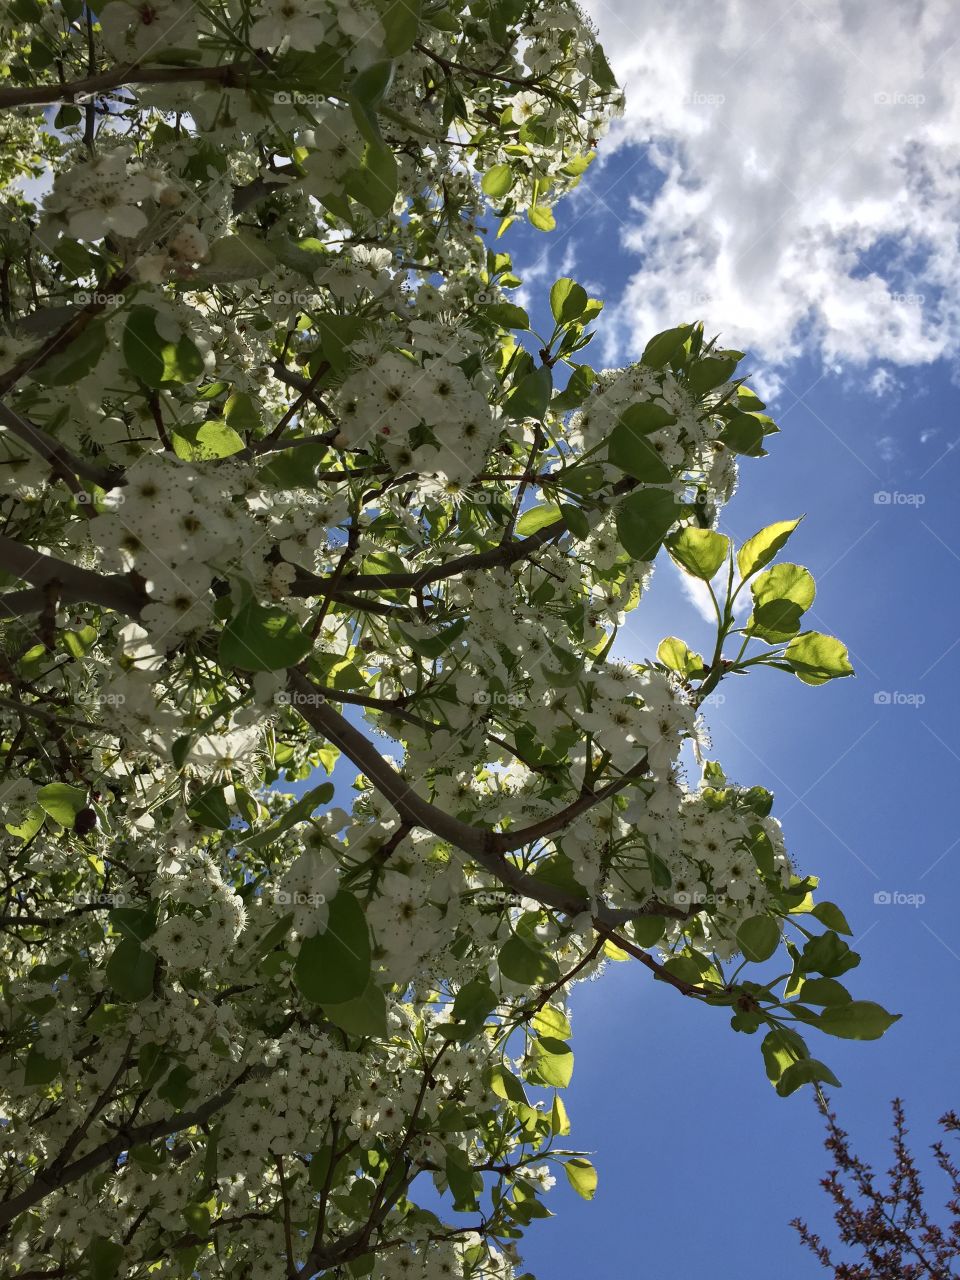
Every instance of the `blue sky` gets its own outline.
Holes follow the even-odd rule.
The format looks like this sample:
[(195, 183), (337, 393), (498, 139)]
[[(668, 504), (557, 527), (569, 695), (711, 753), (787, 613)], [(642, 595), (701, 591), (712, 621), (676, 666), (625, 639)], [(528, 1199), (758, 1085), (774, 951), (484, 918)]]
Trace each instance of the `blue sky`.
[[(958, 1105), (956, 984), (960, 979), (960, 938), (954, 925), (960, 843), (952, 796), (960, 757), (955, 670), (960, 658), (960, 550), (956, 496), (960, 475), (956, 342), (943, 299), (956, 303), (956, 285), (911, 234), (878, 214), (854, 252), (840, 251), (844, 219), (807, 240), (810, 272), (825, 259), (834, 275), (819, 306), (791, 296), (790, 281), (802, 265), (803, 247), (764, 243), (764, 224), (746, 202), (738, 235), (746, 247), (752, 234), (771, 264), (769, 306), (789, 344), (764, 337), (762, 296), (741, 310), (735, 292), (683, 270), (674, 305), (657, 293), (664, 268), (662, 227), (644, 243), (644, 220), (668, 182), (631, 121), (629, 98), (622, 144), (586, 177), (584, 193), (558, 207), (558, 231), (510, 230), (501, 242), (513, 253), (534, 321), (545, 316), (548, 286), (559, 274), (571, 274), (606, 299), (612, 335), (585, 354), (628, 363), (655, 329), (638, 327), (647, 313), (661, 328), (707, 314), (727, 342), (744, 346), (781, 428), (766, 459), (744, 462), (739, 492), (723, 513), (722, 528), (740, 541), (771, 521), (807, 513), (788, 554), (813, 572), (819, 589), (810, 624), (848, 643), (858, 677), (815, 689), (774, 670), (720, 686), (727, 700), (709, 711), (715, 754), (738, 781), (770, 787), (794, 858), (847, 913), (864, 960), (847, 985), (904, 1016), (880, 1043), (820, 1041), (813, 1046), (843, 1080), (833, 1102), (862, 1155), (888, 1166), (889, 1099), (901, 1094), (934, 1202), (946, 1191), (925, 1154), (941, 1112)], [(821, 1124), (808, 1092), (779, 1100), (763, 1075), (758, 1038), (734, 1034), (722, 1012), (698, 1008), (625, 963), (573, 993), (576, 1070), (567, 1098), (577, 1144), (594, 1152), (601, 1179), (596, 1201), (587, 1205), (559, 1184), (551, 1195), (557, 1219), (537, 1225), (523, 1250), (527, 1267), (548, 1280), (624, 1274), (654, 1280), (702, 1269), (739, 1280), (804, 1279), (824, 1274), (786, 1224), (797, 1213), (831, 1239), (829, 1204), (816, 1183), (826, 1170)], [(697, 649), (711, 630), (671, 564), (663, 562), (648, 597), (625, 631), (622, 653), (650, 657), (663, 635), (679, 634)], [(850, 312), (856, 331), (844, 337), (829, 298), (852, 297), (866, 280), (876, 315), (877, 346), (873, 349), (860, 312)], [(676, 255), (726, 270), (708, 221), (690, 231)], [(780, 152), (798, 141), (787, 119), (783, 140), (767, 128), (772, 170), (790, 160)], [(862, 177), (854, 202), (877, 203), (894, 194)], [(872, 137), (867, 116), (858, 149), (884, 149), (887, 123)], [(685, 157), (688, 139), (678, 127), (660, 147)], [(693, 156), (685, 181), (711, 183), (710, 170)], [(642, 304), (645, 268), (652, 262), (653, 292)], [(619, 52), (631, 67), (641, 60), (635, 46)], [(784, 48), (784, 63), (810, 54)]]

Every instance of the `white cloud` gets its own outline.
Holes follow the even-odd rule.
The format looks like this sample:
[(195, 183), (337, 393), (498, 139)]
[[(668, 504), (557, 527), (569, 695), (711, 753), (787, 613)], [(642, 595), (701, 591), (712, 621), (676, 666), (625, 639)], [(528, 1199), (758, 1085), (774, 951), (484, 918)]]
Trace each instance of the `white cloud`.
[(702, 618), (713, 626), (716, 627), (716, 614), (707, 585), (702, 581), (693, 577), (675, 566), (674, 567), (684, 594)]
[(676, 0), (668, 7), (650, 0), (586, 0), (615, 70), (627, 90), (627, 113), (605, 146), (636, 144), (662, 175), (662, 184), (647, 198), (628, 196), (631, 177), (616, 187), (624, 244), (644, 257), (616, 307), (620, 343), (611, 358), (632, 357), (651, 334), (684, 318), (701, 317), (727, 344), (746, 348), (764, 367), (783, 367), (802, 350), (816, 351), (830, 368), (881, 360), (893, 366), (921, 364), (960, 353), (960, 256), (956, 232), (960, 211), (960, 48), (952, 0), (920, 0), (878, 6), (874, 0), (724, 0), (706, 7), (701, 0)]

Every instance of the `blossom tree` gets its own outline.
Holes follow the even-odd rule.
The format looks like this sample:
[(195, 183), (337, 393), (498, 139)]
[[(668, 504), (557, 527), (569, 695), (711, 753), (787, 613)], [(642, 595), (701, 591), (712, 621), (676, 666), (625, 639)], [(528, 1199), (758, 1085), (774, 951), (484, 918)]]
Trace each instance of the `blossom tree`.
[[(723, 678), (766, 665), (814, 686), (852, 673), (841, 642), (801, 627), (815, 587), (805, 567), (777, 561), (799, 520), (773, 523), (738, 548), (715, 526), (743, 458), (759, 458), (775, 425), (736, 371), (741, 358), (688, 322), (652, 338), (638, 364), (598, 373), (581, 358), (603, 305), (569, 277), (550, 288), (551, 328), (534, 334), (499, 234), (517, 218), (549, 232), (555, 202), (581, 180), (621, 96), (593, 31), (569, 0), (113, 0), (94, 13), (79, 0), (13, 0), (2, 20), (0, 278), (2, 865), (2, 1238), (10, 1276), (504, 1276), (519, 1265), (518, 1243), (557, 1173), (589, 1200), (598, 1175), (571, 1139), (561, 1092), (573, 1069), (567, 989), (612, 962), (633, 962), (688, 1001), (726, 1010), (735, 1031), (755, 1035), (778, 1093), (832, 1078), (799, 1031), (872, 1039), (893, 1020), (877, 1003), (853, 998), (837, 979), (857, 964), (843, 915), (790, 860), (766, 789), (734, 783), (708, 754), (701, 708)], [(718, 616), (715, 650), (703, 656), (672, 636), (652, 655), (613, 656), (619, 627), (641, 600), (660, 549), (709, 589)]]

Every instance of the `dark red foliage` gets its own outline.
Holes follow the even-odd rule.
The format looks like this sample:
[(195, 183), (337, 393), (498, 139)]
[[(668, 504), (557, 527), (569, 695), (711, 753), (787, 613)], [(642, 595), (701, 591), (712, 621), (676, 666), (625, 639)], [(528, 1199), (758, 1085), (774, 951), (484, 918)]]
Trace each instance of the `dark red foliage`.
[[(798, 1218), (791, 1222), (806, 1245), (836, 1280), (951, 1280), (960, 1275), (960, 1173), (940, 1139), (932, 1147), (937, 1165), (947, 1178), (949, 1192), (945, 1207), (950, 1221), (942, 1225), (932, 1220), (924, 1203), (924, 1191), (915, 1161), (906, 1144), (907, 1133), (901, 1100), (893, 1100), (893, 1139), (894, 1163), (888, 1171), (886, 1188), (879, 1186), (873, 1169), (852, 1152), (847, 1134), (838, 1126), (836, 1116), (822, 1105), (827, 1127), (826, 1147), (834, 1164), (821, 1183), (833, 1202), (839, 1239), (853, 1253), (851, 1261), (835, 1261), (823, 1240)], [(938, 1121), (944, 1134), (960, 1132), (960, 1117), (950, 1111)]]

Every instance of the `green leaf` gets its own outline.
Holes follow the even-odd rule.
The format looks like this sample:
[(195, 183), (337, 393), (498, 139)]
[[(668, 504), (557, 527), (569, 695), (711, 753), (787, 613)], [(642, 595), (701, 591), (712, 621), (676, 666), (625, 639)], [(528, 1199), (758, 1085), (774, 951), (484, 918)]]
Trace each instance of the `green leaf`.
[(523, 308), (513, 303), (504, 301), (495, 303), (487, 304), (483, 307), (483, 315), (489, 318), (503, 327), (521, 330), (528, 330), (530, 326), (529, 316)]
[(494, 166), (485, 173), (481, 181), (481, 187), (484, 193), (493, 199), (499, 199), (507, 195), (513, 185), (515, 176), (513, 168), (508, 163), (502, 163)]
[(371, 211), (376, 218), (384, 217), (392, 209), (397, 192), (399, 172), (395, 155), (390, 147), (384, 143), (368, 141), (365, 146), (363, 157), (360, 166), (349, 174), (344, 184), (347, 193)]
[(175, 455), (189, 461), (210, 460), (232, 456), (246, 447), (242, 437), (224, 421), (213, 419), (204, 422), (197, 428), (185, 434), (173, 431), (171, 438)]
[(552, 1005), (545, 1005), (534, 1014), (531, 1020), (531, 1025), (539, 1035), (552, 1037), (562, 1040), (568, 1039), (571, 1034), (571, 1026), (568, 1018), (564, 1011)]
[(840, 1038), (864, 1040), (879, 1039), (890, 1026), (900, 1018), (900, 1014), (890, 1014), (874, 1001), (852, 1001), (827, 1007), (820, 1013), (817, 1026), (826, 1033)]
[(563, 391), (553, 398), (553, 408), (558, 412), (563, 412), (581, 405), (588, 395), (591, 387), (596, 380), (596, 375), (589, 366), (584, 365), (575, 367)]
[(505, 1100), (523, 1105), (527, 1105), (527, 1096), (519, 1079), (507, 1068), (500, 1063), (491, 1068), (490, 1077), (490, 1087), (495, 1094)]
[(477, 1193), (480, 1176), (473, 1173), (466, 1153), (451, 1145), (446, 1147), (446, 1156), (445, 1171), (447, 1182), (454, 1200), (454, 1209), (458, 1211), (474, 1211), (477, 1207)]
[(559, 509), (561, 515), (570, 531), (577, 538), (581, 540), (588, 538), (590, 531), (590, 525), (587, 517), (581, 508), (569, 503), (561, 503)]
[(135, 937), (124, 937), (118, 943), (106, 965), (106, 980), (119, 999), (138, 1003), (152, 994), (157, 961), (156, 956), (140, 944)]
[(852, 676), (854, 671), (849, 659), (846, 647), (837, 638), (816, 632), (805, 632), (791, 640), (783, 657), (798, 677), (805, 683), (816, 685), (824, 683), (831, 679)]
[(645, 948), (652, 947), (662, 938), (666, 928), (666, 918), (655, 914), (636, 918), (632, 923), (631, 928), (634, 940), (638, 946)]
[(192, 801), (187, 811), (190, 818), (204, 826), (219, 830), (227, 830), (231, 824), (231, 813), (227, 805), (223, 787), (212, 787), (203, 792), (196, 800)]
[(730, 539), (712, 530), (686, 526), (673, 533), (666, 541), (667, 550), (676, 563), (698, 579), (710, 582), (728, 556), (730, 548)]
[(71, 386), (94, 370), (107, 344), (105, 324), (100, 321), (94, 321), (86, 326), (69, 344), (65, 349), (54, 354), (31, 372), (31, 377), (45, 386)]
[(842, 910), (835, 904), (829, 901), (822, 901), (812, 908), (811, 914), (827, 928), (851, 936), (853, 932)]
[(700, 396), (715, 388), (728, 380), (736, 368), (738, 360), (732, 356), (707, 356), (697, 361), (690, 370), (687, 381), (688, 388), (693, 395)]
[(738, 566), (741, 578), (745, 580), (751, 576), (759, 569), (768, 564), (785, 544), (803, 517), (792, 520), (776, 522), (761, 530), (742, 545), (737, 555)]
[(86, 807), (87, 794), (86, 789), (59, 782), (45, 785), (38, 790), (36, 798), (41, 808), (62, 827), (72, 828), (78, 812)]
[(776, 1085), (777, 1093), (782, 1097), (790, 1095), (805, 1084), (817, 1082), (840, 1087), (840, 1082), (831, 1070), (820, 1061), (810, 1058), (806, 1058), (787, 1067), (783, 1072)]
[(270, 671), (295, 666), (311, 651), (312, 641), (292, 616), (276, 606), (263, 606), (252, 600), (239, 609), (221, 634), (219, 648), (219, 660), (222, 667), (256, 671)]
[(124, 1252), (122, 1245), (113, 1242), (101, 1236), (94, 1236), (84, 1251), (84, 1257), (88, 1266), (90, 1280), (113, 1280), (118, 1275)]
[(180, 1111), (197, 1091), (192, 1087), (191, 1082), (194, 1072), (184, 1064), (177, 1064), (157, 1091), (157, 1097), (168, 1102)]
[(795, 605), (800, 614), (814, 603), (816, 588), (813, 577), (804, 567), (789, 563), (781, 563), (767, 570), (756, 578), (751, 587), (756, 612), (783, 604)]
[(660, 404), (653, 401), (646, 401), (629, 406), (619, 416), (619, 426), (626, 427), (633, 435), (645, 435), (677, 422), (676, 416)]
[(571, 1127), (567, 1111), (561, 1098), (558, 1094), (554, 1096), (551, 1112), (550, 1124), (552, 1133), (556, 1136), (565, 1136), (570, 1133)]
[(368, 108), (375, 109), (386, 95), (393, 81), (395, 66), (393, 60), (382, 60), (371, 64), (355, 76), (349, 86), (351, 96)]
[(224, 418), (227, 424), (237, 432), (255, 430), (262, 426), (262, 407), (259, 401), (246, 392), (234, 392), (227, 398), (224, 409)]
[(818, 972), (824, 976), (836, 978), (860, 964), (860, 958), (833, 930), (806, 940), (798, 967), (803, 973)]
[(688, 324), (664, 331), (652, 338), (648, 343), (641, 358), (641, 363), (652, 368), (661, 368), (677, 355), (693, 331), (694, 325)]
[(202, 1204), (191, 1204), (182, 1210), (182, 1216), (189, 1230), (198, 1236), (203, 1237), (207, 1234), (212, 1219), (209, 1208)]
[(777, 923), (770, 915), (749, 917), (737, 930), (737, 942), (746, 959), (752, 962), (761, 962), (770, 958), (781, 944), (781, 932)]
[(342, 889), (330, 902), (326, 931), (303, 938), (294, 969), (294, 982), (307, 999), (318, 1004), (341, 1004), (363, 996), (371, 979), (371, 952), (368, 926), (363, 909), (357, 899)]
[(681, 508), (677, 505), (671, 492), (662, 489), (650, 488), (629, 494), (620, 504), (616, 513), (617, 530), (622, 545), (634, 560), (652, 561), (659, 550), (664, 538), (679, 516)]
[(50, 1059), (35, 1049), (31, 1048), (24, 1066), (24, 1075), (23, 1082), (25, 1086), (30, 1087), (50, 1083), (59, 1076), (63, 1068), (62, 1059)]
[(720, 440), (734, 452), (747, 456), (763, 456), (764, 452), (762, 445), (765, 433), (762, 422), (751, 414), (737, 413), (730, 417), (720, 434)]
[(831, 978), (823, 977), (819, 978), (808, 978), (803, 981), (799, 994), (804, 1004), (831, 1006), (843, 1004), (850, 1002), (852, 998), (849, 992), (842, 984)]
[(316, 809), (329, 803), (334, 793), (334, 785), (328, 781), (307, 791), (292, 804), (272, 825), (242, 841), (240, 846), (245, 850), (254, 850), (268, 846), (286, 831), (301, 822), (309, 819)]
[(678, 672), (686, 678), (703, 672), (703, 660), (702, 656), (690, 650), (684, 641), (676, 637), (666, 637), (658, 647), (657, 654), (658, 660), (670, 669)]
[(510, 393), (504, 402), (504, 408), (509, 417), (515, 420), (521, 420), (528, 417), (542, 420), (547, 410), (552, 392), (552, 373), (548, 366), (544, 365), (525, 376)]
[(589, 300), (585, 289), (571, 278), (563, 277), (554, 283), (550, 291), (550, 304), (553, 317), (558, 325), (564, 325), (579, 319)]
[(463, 1024), (463, 1038), (474, 1035), (498, 1003), (498, 996), (486, 980), (477, 978), (465, 984), (460, 990), (455, 998), (452, 1011), (454, 1019)]
[(41, 806), (37, 805), (28, 810), (22, 822), (18, 824), (4, 824), (7, 832), (17, 838), (25, 842), (33, 838), (43, 825), (45, 818), (45, 814)]
[(566, 1175), (573, 1189), (585, 1200), (592, 1200), (595, 1194), (598, 1183), (597, 1173), (593, 1165), (586, 1159), (579, 1157), (575, 1157), (566, 1161), (564, 1165)]
[(560, 1039), (550, 1036), (545, 1037), (541, 1035), (535, 1043), (535, 1065), (538, 1076), (548, 1085), (558, 1088), (563, 1088), (569, 1085), (573, 1072), (574, 1056), (570, 1046)]
[(631, 426), (622, 421), (614, 429), (610, 437), (608, 447), (608, 459), (611, 464), (644, 483), (658, 484), (670, 482), (672, 473), (652, 444)]
[(554, 504), (540, 504), (530, 508), (521, 515), (516, 526), (516, 534), (522, 537), (528, 536), (553, 523), (563, 518), (560, 507)]
[(209, 258), (199, 269), (196, 278), (190, 278), (193, 288), (205, 282), (216, 283), (233, 283), (241, 280), (259, 278), (276, 266), (277, 257), (261, 238), (246, 230), (224, 236), (212, 242)]
[(536, 205), (528, 208), (527, 213), (529, 222), (537, 229), (546, 232), (554, 230), (556, 226), (555, 216), (549, 207)]
[(362, 995), (351, 1000), (338, 1003), (324, 1002), (324, 1017), (352, 1035), (386, 1037), (388, 1033), (387, 1006), (383, 991), (371, 980)]
[(760, 1046), (767, 1074), (772, 1083), (776, 1084), (785, 1071), (795, 1062), (809, 1057), (809, 1052), (801, 1036), (788, 1028), (776, 1027), (767, 1034)]
[(510, 980), (526, 986), (551, 983), (557, 980), (560, 976), (559, 966), (553, 956), (544, 949), (533, 944), (516, 933), (508, 939), (501, 948), (498, 957), (498, 965), (503, 976)]
[(157, 314), (152, 307), (140, 305), (133, 307), (128, 316), (122, 339), (123, 358), (130, 371), (149, 388), (158, 389), (168, 382), (181, 383), (198, 379), (203, 374), (203, 361), (198, 350), (189, 338), (182, 334), (175, 343), (161, 336), (157, 329)]
[(384, 30), (386, 51), (393, 57), (398, 57), (409, 50), (416, 39), (420, 20), (421, 10), (420, 0), (392, 0), (379, 14), (379, 20)]

